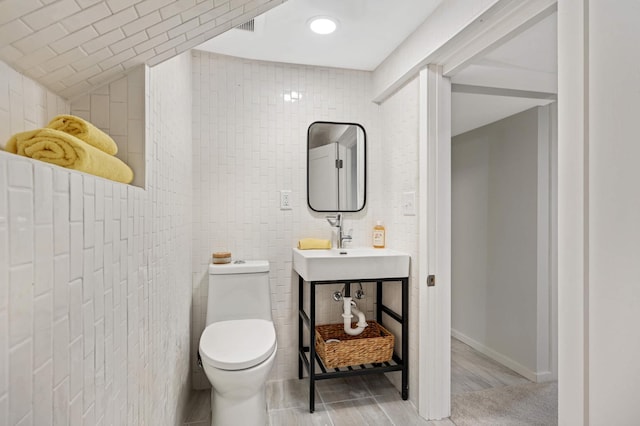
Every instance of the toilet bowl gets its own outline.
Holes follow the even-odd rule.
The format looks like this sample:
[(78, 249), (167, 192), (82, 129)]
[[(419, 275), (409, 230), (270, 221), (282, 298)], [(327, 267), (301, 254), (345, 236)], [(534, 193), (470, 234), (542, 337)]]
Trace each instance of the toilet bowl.
[(207, 315), (207, 325), (200, 338), (199, 351), (204, 371), (212, 387), (211, 396), (212, 426), (259, 425), (268, 425), (265, 391), (265, 384), (275, 360), (277, 349), (275, 328), (271, 318), (270, 296), (268, 280), (268, 262), (253, 261), (230, 267), (210, 265), (209, 296)]
[(211, 402), (212, 410), (212, 425), (218, 426), (235, 425), (267, 425), (267, 416), (265, 394), (265, 383), (275, 359), (277, 347), (273, 324), (269, 321), (258, 319), (248, 319), (217, 322), (207, 327), (201, 337), (199, 349), (204, 371), (212, 386)]

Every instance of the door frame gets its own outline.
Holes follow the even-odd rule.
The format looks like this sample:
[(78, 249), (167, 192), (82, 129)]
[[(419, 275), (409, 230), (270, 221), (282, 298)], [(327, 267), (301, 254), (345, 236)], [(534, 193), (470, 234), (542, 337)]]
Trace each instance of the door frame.
[[(418, 369), (420, 388), (418, 410), (421, 416), (428, 419), (439, 419), (450, 416), (450, 376), (451, 363), (450, 344), (451, 322), (451, 125), (451, 81), (443, 75), (443, 66), (430, 65), (419, 73), (419, 83), (419, 217), (419, 325)], [(430, 275), (436, 278), (433, 286), (428, 285)]]
[[(419, 224), (418, 294), (419, 314), (417, 365), (419, 377), (418, 412), (424, 419), (433, 420), (449, 417), (451, 413), (450, 378), (451, 365), (450, 348), (451, 322), (451, 86), (449, 78), (476, 58), (510, 40), (558, 10), (556, 0), (538, 0), (531, 2), (504, 2), (505, 6), (490, 17), (492, 26), (471, 25), (439, 49), (419, 72), (420, 85), (419, 136)], [(427, 284), (431, 275), (435, 275), (435, 286), (431, 287)]]

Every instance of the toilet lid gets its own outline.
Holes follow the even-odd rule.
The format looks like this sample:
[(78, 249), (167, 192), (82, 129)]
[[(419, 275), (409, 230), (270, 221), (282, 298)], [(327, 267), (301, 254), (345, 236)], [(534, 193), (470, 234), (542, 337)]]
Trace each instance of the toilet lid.
[(276, 345), (276, 337), (273, 322), (260, 319), (245, 319), (243, 320), (232, 320), (216, 322), (206, 327), (200, 339), (199, 351), (203, 361), (216, 368), (227, 370), (237, 370), (249, 368), (261, 363), (271, 355)]

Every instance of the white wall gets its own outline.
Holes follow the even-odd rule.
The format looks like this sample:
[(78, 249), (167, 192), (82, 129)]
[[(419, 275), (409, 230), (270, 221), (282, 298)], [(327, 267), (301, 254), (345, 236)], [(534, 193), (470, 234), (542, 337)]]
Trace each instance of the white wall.
[[(194, 186), (193, 209), (194, 234), (193, 243), (193, 298), (192, 350), (195, 351), (205, 324), (208, 283), (207, 268), (213, 251), (230, 250), (234, 259), (265, 259), (269, 261), (273, 312), (278, 342), (278, 354), (271, 378), (276, 379), (297, 378), (297, 276), (292, 270), (292, 248), (303, 237), (331, 238), (332, 230), (322, 213), (316, 213), (307, 208), (306, 183), (306, 166), (307, 128), (312, 122), (320, 120), (361, 123), (367, 132), (369, 178), (368, 197), (380, 189), (372, 185), (376, 161), (372, 150), (380, 141), (378, 133), (378, 107), (370, 101), (370, 73), (366, 72), (254, 61), (193, 51)], [(345, 214), (346, 229), (353, 228), (353, 246), (370, 246), (373, 223), (371, 202), (362, 212)], [(323, 286), (317, 297), (319, 308), (318, 323), (341, 322), (341, 305), (329, 298), (334, 286)], [(279, 192), (283, 189), (291, 190), (292, 210), (279, 210)], [(208, 388), (208, 381), (200, 369), (193, 367), (195, 388)], [(369, 319), (373, 313), (374, 289), (370, 289), (363, 304)], [(284, 102), (282, 94), (293, 90), (303, 94), (299, 102)]]
[[(72, 114), (84, 118), (111, 136), (119, 147), (116, 156), (132, 168), (134, 175), (133, 186), (145, 187), (145, 175), (145, 67), (141, 66), (131, 71), (128, 75), (75, 100), (71, 104), (27, 77), (15, 72), (10, 73), (11, 68), (0, 60), (0, 77), (2, 82), (0, 98), (0, 148), (4, 146), (12, 134), (44, 126), (57, 114)], [(9, 106), (14, 106), (12, 115)], [(22, 114), (17, 114), (15, 110), (21, 110)]]
[(130, 71), (128, 75), (100, 88), (71, 102), (71, 114), (84, 118), (112, 137), (118, 146), (116, 157), (126, 163), (134, 171), (134, 179), (130, 184), (145, 188), (145, 94), (148, 90), (146, 78), (147, 69), (143, 64)]
[(561, 231), (559, 243), (560, 375), (560, 399), (559, 422), (563, 424), (608, 424), (631, 425), (637, 423), (640, 411), (636, 396), (640, 393), (640, 343), (637, 326), (640, 322), (640, 288), (638, 284), (640, 249), (640, 199), (638, 193), (640, 147), (637, 142), (640, 101), (638, 97), (638, 71), (640, 63), (637, 46), (640, 9), (636, 2), (620, 1), (605, 2), (579, 0), (559, 3), (559, 148), (559, 226)]
[[(189, 390), (189, 331), (191, 288), (189, 284), (191, 228), (190, 223), (191, 184), (190, 58), (182, 56), (151, 70), (152, 85), (150, 126), (153, 136), (149, 144), (150, 157), (147, 165), (150, 177), (146, 191), (0, 151), (0, 425), (92, 424), (180, 424)], [(0, 63), (0, 110), (10, 115), (11, 133), (42, 126), (56, 113), (69, 112), (69, 104), (8, 67)]]
[[(410, 400), (416, 403), (418, 394), (418, 358), (417, 354), (419, 325), (418, 320), (418, 215), (404, 216), (402, 208), (402, 197), (404, 192), (414, 192), (416, 196), (416, 212), (418, 204), (418, 145), (419, 79), (415, 78), (380, 105), (381, 143), (374, 146), (374, 158), (378, 160), (371, 167), (371, 186), (367, 196), (376, 212), (373, 220), (382, 220), (386, 230), (386, 246), (409, 253), (411, 257), (410, 269), (409, 336), (409, 357), (410, 373), (409, 378)], [(385, 292), (384, 303), (401, 313), (401, 290), (387, 285)], [(400, 349), (401, 337), (401, 328), (393, 321), (389, 320), (384, 324), (396, 335), (396, 348)], [(400, 373), (393, 373), (388, 375), (394, 384), (400, 389), (401, 379)]]
[(67, 114), (71, 110), (68, 102), (30, 79), (16, 72), (4, 62), (0, 61), (0, 148), (4, 148), (5, 144), (13, 134), (32, 129), (47, 123), (49, 119), (58, 114)]
[(487, 329), (488, 281), (489, 256), (488, 251), (489, 237), (488, 233), (489, 215), (489, 175), (490, 153), (489, 135), (482, 131), (472, 131), (452, 139), (452, 332), (464, 335), (471, 339), (486, 344), (487, 336)]
[[(403, 216), (401, 210), (401, 194), (406, 191), (417, 192), (418, 178), (418, 83), (415, 79), (379, 107), (371, 102), (371, 73), (366, 72), (246, 60), (194, 51), (194, 243), (193, 274), (194, 310), (192, 330), (192, 350), (196, 350), (205, 323), (207, 286), (206, 270), (212, 251), (230, 250), (234, 258), (262, 258), (270, 260), (273, 313), (278, 337), (278, 356), (272, 379), (297, 378), (297, 275), (292, 271), (291, 250), (300, 238), (311, 236), (330, 239), (332, 231), (322, 214), (311, 211), (306, 205), (306, 133), (310, 123), (320, 120), (361, 123), (367, 132), (367, 205), (362, 212), (346, 214), (346, 229), (353, 228), (353, 246), (370, 246), (372, 229), (376, 220), (383, 220), (387, 231), (387, 246), (417, 256), (417, 216)], [(317, 295), (319, 323), (340, 323), (342, 304), (331, 301), (330, 293), (342, 286), (323, 286)], [(413, 372), (417, 372), (417, 297), (412, 297), (410, 307), (410, 364)], [(360, 302), (368, 318), (374, 317), (375, 286), (365, 285), (366, 299)], [(292, 211), (279, 211), (279, 189), (292, 189)], [(389, 288), (384, 301), (401, 313), (400, 289)], [(282, 92), (295, 90), (303, 94), (302, 102), (294, 103), (283, 102)], [(194, 367), (194, 387), (208, 388), (208, 382), (200, 370)], [(417, 393), (417, 374), (412, 373), (410, 398), (415, 401)], [(391, 327), (395, 333), (400, 348), (400, 328)], [(411, 276), (417, 275), (417, 262), (412, 262)], [(400, 375), (394, 373), (391, 378), (399, 387)], [(412, 281), (412, 294), (416, 294), (416, 281)]]
[(596, 1), (589, 1), (589, 9), (589, 190), (588, 213), (589, 253), (588, 257), (589, 289), (589, 398), (590, 424), (594, 425), (603, 423), (628, 424), (635, 423), (640, 416), (640, 408), (634, 395), (640, 394), (640, 363), (640, 341), (636, 327), (640, 322), (640, 224), (640, 198), (638, 194), (640, 147), (638, 143), (640, 109), (639, 86), (640, 55), (637, 48), (640, 5), (634, 2), (614, 1), (611, 9)]
[[(548, 275), (540, 277), (538, 246), (548, 244), (548, 223), (539, 225), (539, 194), (548, 197), (548, 187), (539, 186), (539, 167), (549, 183), (549, 165), (539, 165), (539, 154), (549, 142), (549, 130), (543, 136), (539, 130), (540, 109), (549, 116), (549, 108), (534, 108), (453, 138), (452, 149), (452, 334), (534, 381), (549, 377), (549, 331), (538, 330), (539, 316), (549, 316), (549, 299), (538, 298), (539, 287), (549, 289)], [(546, 238), (539, 238), (540, 225), (546, 229)], [(549, 218), (548, 210), (540, 214)], [(549, 257), (548, 250), (541, 255)], [(546, 350), (537, 350), (541, 344)]]

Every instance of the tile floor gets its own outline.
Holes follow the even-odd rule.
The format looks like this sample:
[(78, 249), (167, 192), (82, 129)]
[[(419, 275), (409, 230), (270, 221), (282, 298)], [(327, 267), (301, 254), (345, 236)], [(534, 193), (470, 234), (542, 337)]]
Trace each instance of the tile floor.
[[(528, 425), (557, 425), (557, 384), (536, 384), (481, 354), (456, 339), (452, 339), (452, 418), (438, 421), (427, 421), (419, 417), (415, 408), (409, 401), (403, 401), (395, 388), (383, 374), (319, 381), (316, 386), (316, 408), (314, 413), (308, 412), (308, 381), (296, 379), (267, 383), (267, 404), (270, 426), (324, 425), (343, 426), (378, 425), (403, 425), (450, 426), (474, 424)], [(184, 426), (210, 426), (210, 390), (194, 392)], [(524, 409), (502, 406), (496, 399), (517, 393), (519, 400), (533, 401)], [(487, 410), (488, 406), (498, 407), (493, 411)], [(496, 395), (496, 391), (505, 393)]]
[[(398, 392), (385, 376), (375, 375), (318, 381), (316, 387), (316, 404), (314, 413), (308, 413), (308, 380), (291, 380), (268, 382), (267, 387), (267, 407), (271, 426), (324, 425), (343, 426), (378, 425), (401, 425), (454, 426), (453, 422), (446, 420), (429, 422), (419, 417), (413, 405), (408, 401), (403, 401)], [(210, 426), (209, 398), (210, 391), (197, 391), (192, 398), (189, 414), (184, 426)]]
[(452, 339), (452, 380), (451, 384), (452, 396), (452, 414), (450, 419), (456, 426), (501, 425), (523, 425), (552, 426), (558, 424), (557, 382), (534, 383), (496, 362), (456, 339)]
[(454, 395), (494, 388), (532, 383), (529, 380), (510, 369), (480, 353), (464, 343), (452, 337), (451, 344), (451, 393)]

